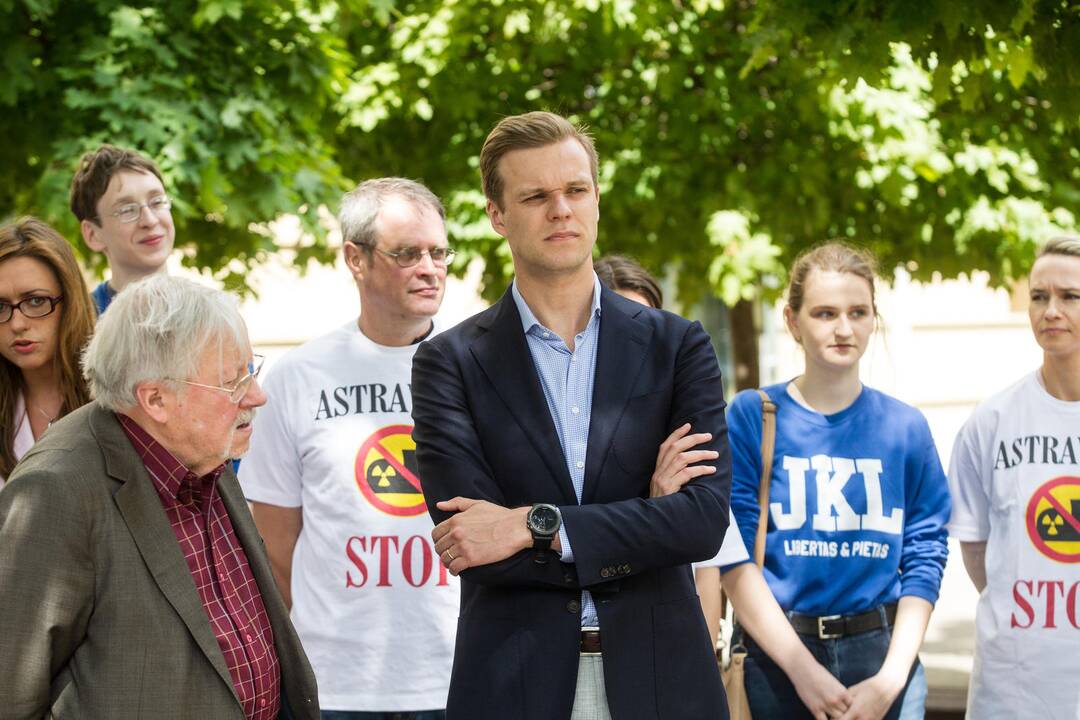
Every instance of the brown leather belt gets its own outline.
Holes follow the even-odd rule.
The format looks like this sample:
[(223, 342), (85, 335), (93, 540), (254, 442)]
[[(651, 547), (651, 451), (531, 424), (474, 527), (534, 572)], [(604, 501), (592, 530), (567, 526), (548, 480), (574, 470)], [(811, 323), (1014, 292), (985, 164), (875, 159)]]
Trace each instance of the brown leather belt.
[[(790, 622), (797, 633), (807, 635), (816, 636), (820, 639), (834, 639), (870, 631), (883, 627), (880, 610), (876, 608), (857, 615), (810, 616), (793, 613), (790, 617)], [(897, 603), (884, 604), (886, 622), (890, 627), (895, 622)]]
[(581, 631), (580, 650), (581, 653), (593, 653), (591, 654), (601, 653), (601, 639), (599, 630), (588, 630), (584, 629)]

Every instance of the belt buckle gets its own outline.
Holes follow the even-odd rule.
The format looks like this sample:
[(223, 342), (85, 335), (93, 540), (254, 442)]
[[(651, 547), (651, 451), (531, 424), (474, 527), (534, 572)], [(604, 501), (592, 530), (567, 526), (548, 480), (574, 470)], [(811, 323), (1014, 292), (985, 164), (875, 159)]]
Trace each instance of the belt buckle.
[(835, 639), (843, 637), (844, 633), (826, 633), (824, 627), (825, 623), (829, 621), (841, 619), (843, 615), (830, 615), (828, 616), (821, 616), (817, 618), (817, 624), (818, 630), (817, 632), (818, 638), (822, 640)]
[[(600, 634), (600, 627), (595, 627), (589, 626), (587, 627), (581, 627), (581, 634), (583, 639), (585, 634), (586, 633), (595, 633), (598, 637)], [(582, 656), (593, 656), (600, 655), (603, 653), (579, 651)]]

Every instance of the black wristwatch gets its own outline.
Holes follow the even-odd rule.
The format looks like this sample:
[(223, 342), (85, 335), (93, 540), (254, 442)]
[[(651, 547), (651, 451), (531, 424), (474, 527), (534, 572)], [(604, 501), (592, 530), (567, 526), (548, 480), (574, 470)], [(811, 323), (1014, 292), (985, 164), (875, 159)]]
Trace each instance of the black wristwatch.
[(553, 540), (562, 525), (561, 514), (557, 506), (549, 504), (539, 503), (533, 505), (526, 517), (526, 526), (532, 535), (534, 543), (533, 547), (537, 554), (537, 558), (545, 557), (546, 551), (550, 549)]

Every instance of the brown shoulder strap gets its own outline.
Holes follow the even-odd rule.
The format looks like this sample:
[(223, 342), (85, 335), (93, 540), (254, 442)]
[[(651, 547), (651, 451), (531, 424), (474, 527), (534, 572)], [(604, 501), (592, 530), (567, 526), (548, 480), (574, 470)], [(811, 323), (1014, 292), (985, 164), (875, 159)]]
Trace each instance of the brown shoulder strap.
[(762, 471), (759, 483), (758, 501), (759, 509), (759, 519), (755, 537), (753, 556), (755, 562), (759, 568), (763, 566), (764, 558), (769, 499), (769, 489), (775, 444), (776, 424), (776, 406), (764, 391), (759, 389), (758, 393), (762, 402), (762, 434), (761, 447)]
[[(754, 561), (760, 569), (763, 566), (769, 497), (769, 488), (775, 443), (776, 419), (776, 406), (764, 391), (757, 390), (762, 402), (762, 437), (761, 446), (762, 472), (759, 482), (758, 500), (759, 504), (759, 519), (753, 551)], [(727, 594), (721, 585), (721, 617), (726, 618), (728, 599)]]

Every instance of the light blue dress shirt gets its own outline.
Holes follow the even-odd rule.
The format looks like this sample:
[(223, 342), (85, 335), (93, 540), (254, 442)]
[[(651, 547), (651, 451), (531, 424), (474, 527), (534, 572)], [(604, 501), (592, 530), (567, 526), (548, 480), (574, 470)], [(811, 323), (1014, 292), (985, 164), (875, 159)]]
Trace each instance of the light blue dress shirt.
[[(593, 300), (589, 320), (584, 330), (574, 337), (575, 347), (572, 351), (558, 334), (542, 325), (528, 306), (514, 282), (511, 288), (513, 298), (520, 316), (527, 342), (560, 443), (578, 503), (582, 500), (585, 466), (601, 314), (600, 301), (602, 284), (594, 274)], [(599, 627), (599, 622), (591, 593), (582, 590), (581, 627)], [(573, 563), (574, 556), (564, 525), (559, 531), (562, 563)]]

